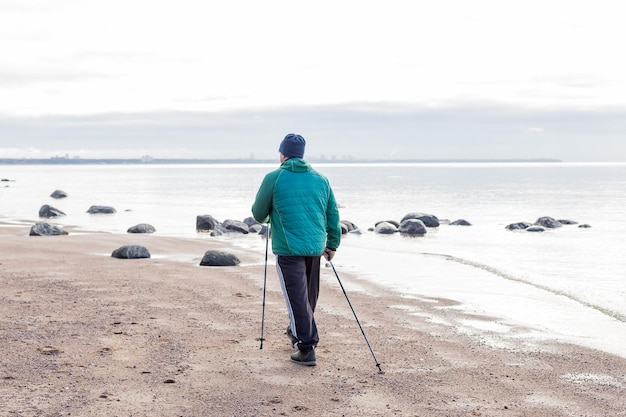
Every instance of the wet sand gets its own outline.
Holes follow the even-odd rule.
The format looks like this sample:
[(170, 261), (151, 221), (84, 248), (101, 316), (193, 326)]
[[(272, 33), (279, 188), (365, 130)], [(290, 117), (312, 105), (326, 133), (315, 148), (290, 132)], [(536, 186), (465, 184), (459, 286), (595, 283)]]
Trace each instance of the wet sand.
[[(467, 335), (452, 324), (464, 319), (493, 323), (493, 318), (463, 313), (453, 300), (403, 297), (338, 271), (383, 372), (381, 374), (331, 269), (322, 267), (322, 288), (316, 317), (321, 339), (317, 351), (318, 366), (305, 367), (289, 362), (290, 344), (284, 333), (288, 320), (273, 266), (268, 269), (264, 341), (260, 350), (264, 253), (254, 253), (235, 247), (222, 239), (182, 239), (151, 235), (118, 235), (102, 233), (80, 233), (69, 228), (70, 236), (29, 237), (29, 225), (2, 225), (0, 229), (0, 416), (461, 416), (530, 416), (534, 417), (585, 416), (626, 416), (626, 358), (578, 346), (546, 341), (526, 341), (485, 330), (479, 335)], [(199, 267), (200, 259), (209, 248), (235, 253), (243, 262), (237, 267)], [(127, 244), (145, 245), (153, 256), (149, 259), (123, 260), (110, 257), (112, 250)], [(334, 262), (340, 265), (341, 250)]]

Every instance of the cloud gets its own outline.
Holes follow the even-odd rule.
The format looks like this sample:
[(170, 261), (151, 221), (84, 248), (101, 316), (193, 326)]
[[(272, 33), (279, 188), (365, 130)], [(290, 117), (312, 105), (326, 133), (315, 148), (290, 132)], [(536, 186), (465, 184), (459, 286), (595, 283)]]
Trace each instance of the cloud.
[(30, 156), (35, 148), (43, 155), (77, 154), (101, 157), (136, 158), (146, 154), (159, 158), (247, 158), (253, 153), (258, 160), (276, 158), (278, 143), (287, 132), (301, 133), (308, 140), (307, 155), (314, 156), (383, 159), (393, 158), (446, 159), (556, 158), (571, 161), (626, 161), (626, 146), (623, 140), (626, 129), (626, 108), (612, 108), (589, 110), (564, 109), (548, 111), (490, 103), (459, 103), (433, 107), (392, 103), (355, 103), (330, 105), (250, 108), (218, 112), (192, 112), (174, 111), (100, 114), (75, 116), (0, 117), (0, 140), (7, 149), (21, 149), (26, 143), (25, 154)]
[(95, 72), (82, 72), (67, 70), (51, 70), (47, 69), (31, 70), (14, 70), (6, 69), (0, 71), (0, 85), (10, 87), (23, 86), (38, 83), (46, 83), (50, 82), (55, 83), (67, 83), (79, 81), (92, 80), (100, 78), (110, 78), (110, 75), (94, 73)]

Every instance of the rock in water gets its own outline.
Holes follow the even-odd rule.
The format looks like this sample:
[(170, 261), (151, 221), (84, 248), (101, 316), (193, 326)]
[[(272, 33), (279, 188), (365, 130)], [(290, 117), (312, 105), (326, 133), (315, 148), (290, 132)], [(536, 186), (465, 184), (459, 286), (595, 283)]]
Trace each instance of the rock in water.
[(426, 227), (439, 227), (440, 224), (439, 220), (435, 215), (416, 212), (412, 212), (405, 215), (402, 219), (400, 223), (404, 222), (405, 220), (412, 219), (416, 219), (422, 221)]
[(127, 233), (154, 233), (156, 230), (153, 226), (149, 224), (142, 223), (131, 227), (127, 230)]
[(530, 223), (526, 222), (516, 222), (518, 223), (513, 223), (506, 226), (505, 229), (510, 230), (524, 230), (530, 227), (531, 225)]
[(228, 219), (222, 223), (222, 225), (227, 231), (232, 232), (247, 234), (249, 233), (249, 226), (245, 223), (241, 221)]
[(108, 206), (102, 206), (92, 205), (87, 211), (87, 213), (94, 214), (109, 214), (116, 213), (116, 209), (112, 207)]
[(423, 235), (427, 233), (427, 230), (425, 224), (421, 220), (409, 218), (401, 222), (399, 230), (401, 234), (412, 235)]
[(56, 199), (66, 198), (69, 195), (65, 192), (57, 189), (49, 196)]
[(551, 217), (545, 216), (537, 219), (534, 225), (539, 226), (541, 226), (545, 228), (550, 228), (550, 229), (562, 227), (562, 224), (557, 220)]
[(375, 233), (382, 234), (393, 234), (397, 232), (398, 232), (398, 227), (395, 225), (391, 223), (386, 221), (383, 221), (376, 224), (374, 229)]
[(471, 223), (466, 220), (462, 219), (458, 219), (450, 223), (450, 225), (456, 226), (454, 225), (463, 226), (471, 226)]
[(65, 214), (64, 212), (54, 207), (48, 205), (44, 205), (40, 208), (39, 213), (39, 217), (46, 218), (56, 217), (60, 216), (64, 216)]

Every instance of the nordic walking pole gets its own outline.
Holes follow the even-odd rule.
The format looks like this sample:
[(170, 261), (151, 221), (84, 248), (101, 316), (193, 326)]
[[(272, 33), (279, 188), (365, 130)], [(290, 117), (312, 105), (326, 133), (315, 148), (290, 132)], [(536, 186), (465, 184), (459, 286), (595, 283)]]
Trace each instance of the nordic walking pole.
[(340, 279), (333, 263), (329, 258), (328, 261), (330, 264), (342, 290), (345, 297), (350, 307), (358, 325), (361, 331), (369, 349), (375, 362), (375, 364), (378, 368), (380, 374), (383, 372), (380, 365), (366, 336), (363, 328), (349, 299)]
[(262, 314), (261, 332), (260, 343), (260, 349), (263, 349), (264, 333), (264, 318), (265, 314), (266, 294), (267, 267), (268, 259), (268, 251), (270, 232), (269, 222), (266, 227), (266, 242), (265, 255), (264, 276), (263, 291)]

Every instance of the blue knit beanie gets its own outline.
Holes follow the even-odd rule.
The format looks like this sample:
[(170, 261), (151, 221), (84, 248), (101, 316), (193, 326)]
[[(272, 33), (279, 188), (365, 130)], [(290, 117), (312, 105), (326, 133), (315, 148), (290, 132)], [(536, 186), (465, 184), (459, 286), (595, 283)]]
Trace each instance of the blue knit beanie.
[(300, 135), (292, 133), (288, 133), (285, 137), (281, 143), (279, 148), (279, 152), (288, 158), (303, 158), (306, 142), (304, 138)]

